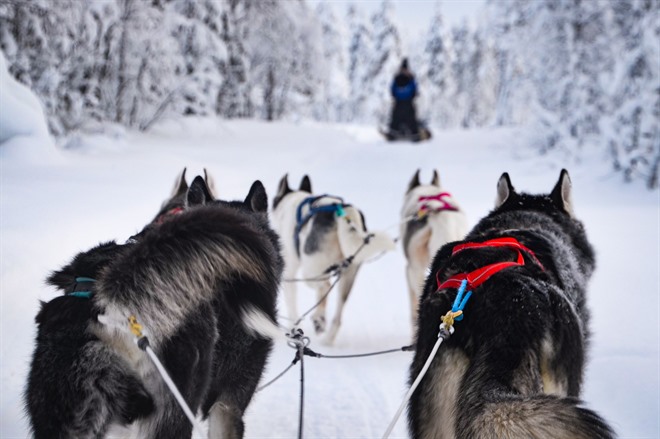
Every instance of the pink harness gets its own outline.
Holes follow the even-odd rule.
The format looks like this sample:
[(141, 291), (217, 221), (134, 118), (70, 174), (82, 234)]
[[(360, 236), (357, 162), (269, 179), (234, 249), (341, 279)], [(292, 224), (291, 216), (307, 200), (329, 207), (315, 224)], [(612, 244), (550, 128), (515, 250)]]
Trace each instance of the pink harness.
[[(418, 211), (421, 214), (425, 214), (430, 211), (434, 212), (445, 211), (458, 211), (457, 207), (451, 204), (443, 198), (452, 196), (447, 192), (442, 192), (438, 194), (431, 196), (420, 196), (418, 199), (418, 203), (422, 203)], [(440, 206), (432, 208), (429, 205), (428, 201), (437, 201), (440, 205)]]

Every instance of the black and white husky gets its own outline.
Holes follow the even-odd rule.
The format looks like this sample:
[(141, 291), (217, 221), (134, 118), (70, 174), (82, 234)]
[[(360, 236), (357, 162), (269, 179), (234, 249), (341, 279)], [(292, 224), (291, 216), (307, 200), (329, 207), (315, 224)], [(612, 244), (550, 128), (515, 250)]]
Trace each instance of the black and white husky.
[(413, 438), (546, 439), (604, 439), (613, 437), (612, 430), (596, 413), (582, 406), (579, 400), (584, 370), (588, 335), (588, 312), (586, 306), (586, 285), (595, 266), (594, 252), (588, 241), (582, 224), (575, 218), (571, 198), (571, 183), (567, 172), (563, 169), (556, 185), (549, 195), (532, 195), (515, 192), (508, 175), (504, 173), (498, 183), (496, 208), (478, 223), (463, 241), (446, 244), (435, 256), (420, 305), (415, 357), (411, 367), (411, 379), (417, 377), (438, 338), (440, 318), (450, 311), (464, 311), (454, 323), (455, 333), (442, 343), (426, 374), (410, 400), (408, 413), (410, 430)]
[(276, 295), (283, 265), (277, 236), (268, 226), (266, 193), (262, 183), (255, 182), (243, 202), (214, 201), (204, 179), (197, 177), (185, 192), (183, 210), (163, 216), (166, 206), (154, 222), (125, 244), (107, 243), (77, 255), (72, 262), (49, 276), (49, 282), (65, 294), (43, 305), (37, 317), (38, 333), (25, 395), (26, 407), (36, 439), (120, 437), (180, 439), (191, 436), (192, 427), (149, 358), (136, 344), (128, 319), (133, 315), (142, 326), (151, 346), (162, 362), (193, 412), (209, 419), (209, 437), (242, 438), (244, 429), (242, 417), (261, 377), (274, 337), (280, 334), (276, 326)]
[(421, 184), (419, 178), (420, 169), (416, 171), (409, 184), (404, 199), (401, 215), (402, 219), (401, 228), (402, 245), (407, 262), (406, 269), (406, 276), (411, 307), (411, 324), (416, 325), (418, 303), (432, 258), (443, 244), (453, 241), (460, 240), (466, 235), (468, 228), (466, 215), (452, 195), (442, 189), (437, 170), (434, 170), (432, 179), (429, 184)]
[(325, 273), (328, 268), (340, 263), (350, 257), (352, 261), (341, 273), (338, 283), (338, 297), (337, 308), (330, 327), (326, 332), (322, 342), (332, 345), (340, 327), (343, 308), (350, 293), (358, 271), (364, 261), (380, 253), (394, 249), (394, 241), (382, 232), (368, 232), (362, 212), (355, 207), (346, 203), (339, 197), (331, 195), (313, 196), (309, 177), (305, 174), (297, 191), (289, 187), (287, 174), (279, 182), (278, 190), (273, 202), (272, 219), (274, 228), (280, 236), (285, 263), (284, 274), (283, 291), (289, 319), (295, 321), (298, 317), (296, 298), (296, 284), (286, 280), (295, 278), (299, 270), (308, 287), (316, 290), (320, 305), (314, 310), (313, 321), (316, 332), (323, 332), (326, 328), (326, 301), (324, 297), (330, 289), (331, 284)]

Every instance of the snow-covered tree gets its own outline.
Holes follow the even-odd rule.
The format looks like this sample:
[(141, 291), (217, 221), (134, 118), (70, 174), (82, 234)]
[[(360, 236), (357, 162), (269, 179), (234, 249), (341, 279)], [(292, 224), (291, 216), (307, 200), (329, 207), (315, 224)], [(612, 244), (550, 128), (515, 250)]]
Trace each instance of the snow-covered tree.
[(394, 8), (390, 0), (383, 0), (379, 8), (371, 18), (372, 40), (372, 54), (367, 60), (366, 76), (364, 79), (365, 91), (370, 98), (364, 116), (369, 120), (385, 121), (389, 116), (388, 106), (382, 104), (390, 102), (390, 86), (393, 76), (399, 68), (403, 57), (399, 32), (394, 16)]
[(369, 22), (362, 11), (353, 5), (350, 5), (347, 12), (348, 34), (349, 43), (348, 46), (348, 69), (347, 74), (350, 87), (350, 94), (347, 104), (347, 116), (350, 120), (354, 120), (364, 114), (364, 108), (368, 95), (367, 91), (369, 78), (368, 74), (370, 66), (368, 61), (373, 53), (373, 34)]
[(421, 58), (423, 68), (419, 70), (418, 81), (422, 91), (418, 101), (424, 101), (429, 111), (427, 116), (437, 125), (444, 128), (451, 126), (452, 114), (454, 110), (450, 97), (455, 94), (455, 82), (452, 70), (452, 65), (454, 54), (450, 35), (445, 27), (440, 3), (438, 2), (425, 38), (424, 52)]
[(322, 83), (318, 90), (315, 108), (313, 113), (316, 119), (334, 121), (347, 121), (346, 110), (350, 89), (347, 71), (348, 50), (347, 45), (347, 30), (343, 21), (339, 20), (334, 9), (328, 3), (318, 3), (315, 13), (319, 24), (321, 43), (321, 55), (318, 60), (319, 71), (326, 73), (321, 76)]
[(660, 16), (657, 2), (651, 1), (622, 0), (612, 4), (612, 27), (615, 37), (613, 50), (622, 55), (611, 82), (613, 92), (611, 118), (605, 118), (605, 131), (609, 136), (609, 146), (615, 169), (622, 171), (626, 180), (643, 179), (649, 188), (659, 188), (660, 168), (660, 44)]

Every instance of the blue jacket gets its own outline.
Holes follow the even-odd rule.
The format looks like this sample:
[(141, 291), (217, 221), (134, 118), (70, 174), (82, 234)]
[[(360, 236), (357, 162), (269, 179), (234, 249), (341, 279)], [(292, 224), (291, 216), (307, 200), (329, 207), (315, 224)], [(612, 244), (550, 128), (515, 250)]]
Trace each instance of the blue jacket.
[(394, 98), (401, 101), (407, 100), (411, 100), (416, 96), (417, 86), (414, 77), (409, 76), (405, 76), (400, 74), (393, 81), (391, 87), (391, 93)]

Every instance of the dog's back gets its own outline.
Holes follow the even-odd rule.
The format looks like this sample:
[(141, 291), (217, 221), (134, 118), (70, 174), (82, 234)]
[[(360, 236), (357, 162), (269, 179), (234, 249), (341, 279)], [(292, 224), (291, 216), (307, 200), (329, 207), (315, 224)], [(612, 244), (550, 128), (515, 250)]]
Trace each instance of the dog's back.
[(417, 376), (437, 340), (439, 318), (451, 310), (458, 290), (447, 280), (460, 279), (465, 272), (474, 293), (465, 306), (463, 319), (454, 323), (455, 333), (443, 342), (428, 372), (412, 398), (409, 407), (409, 424), (413, 437), (442, 439), (461, 438), (516, 438), (599, 439), (612, 437), (612, 431), (602, 419), (579, 403), (588, 334), (588, 315), (585, 304), (586, 283), (594, 267), (594, 255), (581, 224), (572, 215), (568, 174), (564, 171), (550, 196), (534, 196), (515, 193), (506, 174), (500, 179), (498, 207), (478, 224), (463, 241), (446, 245), (436, 254), (425, 288), (420, 310), (416, 355), (411, 368), (411, 380)]

